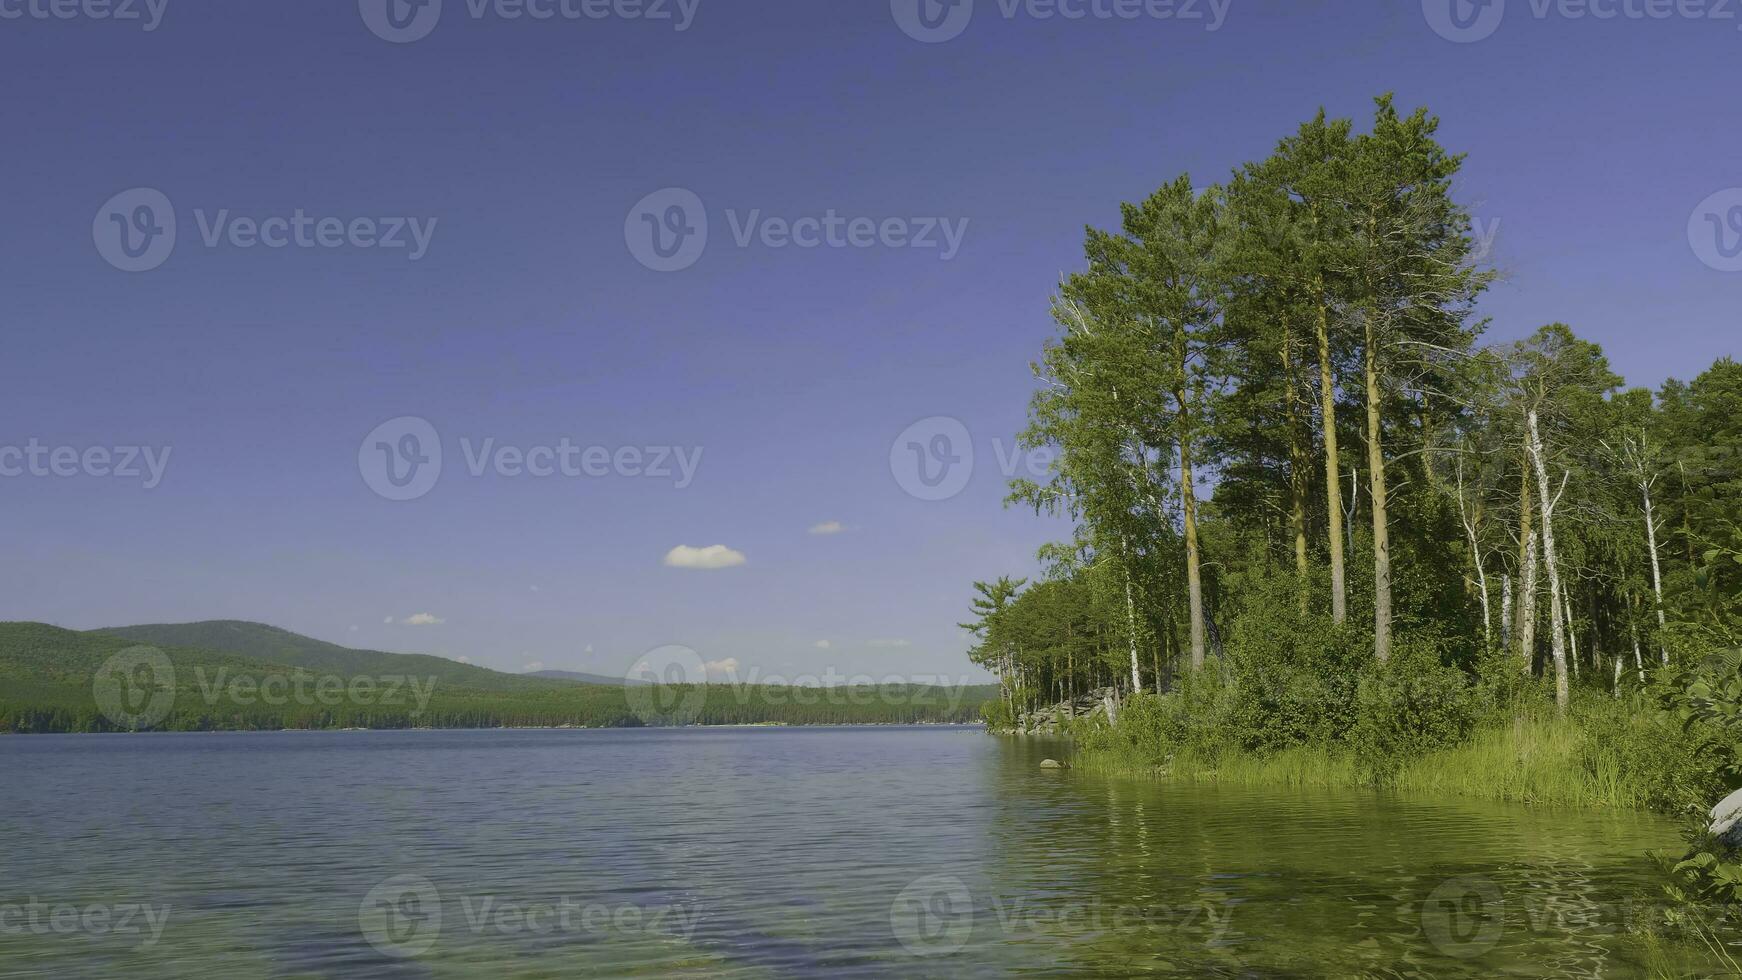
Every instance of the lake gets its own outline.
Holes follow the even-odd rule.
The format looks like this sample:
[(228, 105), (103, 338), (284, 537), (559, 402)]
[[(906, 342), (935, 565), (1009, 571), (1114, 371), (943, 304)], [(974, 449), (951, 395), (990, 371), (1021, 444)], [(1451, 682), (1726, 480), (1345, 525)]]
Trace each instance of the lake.
[(1202, 787), (1039, 769), (1040, 759), (1067, 753), (1058, 743), (989, 737), (977, 728), (913, 728), (269, 733), (9, 737), (0, 739), (0, 977), (866, 977), (1407, 975), (1638, 976), (1641, 970), (1617, 935), (1654, 895), (1658, 879), (1645, 851), (1677, 847), (1676, 824), (1659, 817), (1352, 793), (1284, 792)]

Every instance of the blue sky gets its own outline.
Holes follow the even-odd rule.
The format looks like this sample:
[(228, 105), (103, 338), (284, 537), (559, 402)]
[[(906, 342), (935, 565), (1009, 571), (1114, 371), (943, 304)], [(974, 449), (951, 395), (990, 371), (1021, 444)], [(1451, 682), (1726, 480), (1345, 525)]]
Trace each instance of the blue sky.
[[(1034, 548), (1065, 529), (1003, 506), (999, 451), (1021, 426), (1052, 285), (1080, 263), (1081, 230), (1184, 170), (1206, 184), (1267, 150), (1319, 107), (1362, 117), (1379, 91), (1441, 114), (1447, 144), (1470, 155), (1459, 193), (1494, 239), (1503, 280), (1482, 303), (1499, 339), (1560, 319), (1600, 342), (1636, 384), (1690, 375), (1737, 347), (1740, 276), (1700, 261), (1687, 227), (1700, 202), (1742, 183), (1742, 137), (1735, 100), (1742, 17), (1603, 18), (1517, 0), (1476, 44), (1446, 40), (1417, 2), (1232, 2), (1216, 31), (1203, 19), (1050, 18), (983, 0), (956, 38), (923, 44), (902, 31), (889, 0), (700, 0), (687, 27), (639, 18), (516, 20), (450, 0), (426, 37), (392, 44), (369, 29), (356, 3), (168, 1), (158, 24), (37, 15), (47, 0), (0, 0), (0, 41), (5, 355), (0, 361), (0, 447), (171, 447), (160, 485), (112, 474), (0, 476), (0, 616), (78, 627), (209, 618), (253, 618), (351, 645), (446, 654), (513, 671), (530, 664), (621, 673), (645, 649), (672, 643), (778, 675), (969, 673), (959, 629), (972, 579), (1032, 571)], [(467, 450), (551, 446), (700, 448), (693, 478), (470, 475)], [(892, 475), (891, 445), (906, 427), (934, 415), (960, 420), (975, 451), (973, 477), (949, 500), (920, 500)], [(420, 497), (395, 502), (370, 490), (358, 458), (371, 429), (407, 415), (427, 421), (443, 449), (441, 478)], [(175, 249), (149, 272), (120, 272), (97, 246), (112, 197), (137, 187), (161, 191), (177, 219)], [(705, 251), (680, 272), (648, 269), (628, 246), (641, 200), (667, 187), (691, 191), (710, 224)], [(341, 219), (338, 247), (252, 247), (234, 220), (294, 217)], [(781, 221), (875, 221), (869, 247), (778, 247)], [(743, 563), (710, 571), (666, 566), (672, 548), (715, 545), (743, 555)], [(369, 244), (408, 217), (428, 231), (426, 255)], [(959, 248), (892, 247), (936, 226), (960, 231)]]

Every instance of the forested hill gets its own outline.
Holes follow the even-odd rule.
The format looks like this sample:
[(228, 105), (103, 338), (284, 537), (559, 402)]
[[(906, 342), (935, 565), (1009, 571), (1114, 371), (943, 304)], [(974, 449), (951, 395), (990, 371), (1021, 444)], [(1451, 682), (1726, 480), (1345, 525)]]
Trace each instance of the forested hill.
[(879, 724), (968, 722), (977, 718), (991, 688), (906, 685), (826, 690), (739, 685), (632, 685), (506, 674), (435, 657), (352, 650), (260, 624), (241, 621), (116, 628), (83, 632), (36, 623), (0, 623), (0, 733), (144, 730), (255, 730), (341, 728), (616, 727), (695, 724)]
[(540, 686), (538, 679), (486, 669), (438, 656), (392, 653), (343, 647), (261, 623), (227, 620), (176, 624), (160, 624), (105, 628), (93, 632), (142, 644), (163, 647), (181, 647), (220, 652), (281, 665), (344, 676), (394, 674), (432, 676), (445, 683), (480, 690), (523, 690)]

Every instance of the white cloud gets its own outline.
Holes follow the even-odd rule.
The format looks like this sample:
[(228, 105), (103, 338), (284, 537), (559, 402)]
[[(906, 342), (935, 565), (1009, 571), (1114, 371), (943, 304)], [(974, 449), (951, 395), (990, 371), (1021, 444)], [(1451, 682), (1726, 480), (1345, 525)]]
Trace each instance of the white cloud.
[(663, 560), (667, 567), (702, 570), (715, 570), (744, 565), (747, 560), (744, 554), (723, 545), (715, 545), (699, 548), (684, 545), (680, 545), (668, 552)]
[(535, 660), (529, 662), (524, 665), (525, 672), (535, 672), (543, 670), (545, 666), (544, 662)]
[(869, 641), (868, 646), (875, 648), (904, 648), (912, 646), (911, 641), (904, 639), (890, 638), (888, 639), (874, 639)]
[(818, 649), (830, 649), (832, 642), (826, 639), (816, 640), (814, 646)]
[(464, 664), (469, 664), (472, 662), (468, 656), (460, 656), (454, 659), (459, 663)]
[(808, 529), (808, 533), (812, 535), (832, 535), (841, 533), (845, 528), (841, 522), (832, 520), (819, 523), (812, 526)]
[[(411, 626), (426, 626), (443, 624), (445, 620), (424, 611), (407, 617), (402, 621), (402, 625)], [(390, 616), (388, 622), (392, 621)]]
[(583, 653), (590, 654), (594, 652), (594, 646), (591, 644), (587, 644), (585, 647)]
[(356, 625), (352, 625), (348, 627), (348, 632), (357, 632), (360, 628)]
[(728, 658), (721, 660), (704, 662), (704, 671), (710, 675), (728, 675), (735, 674), (739, 667), (739, 661), (735, 658)]
[(391, 624), (395, 621), (393, 616), (386, 616), (383, 622), (386, 624)]

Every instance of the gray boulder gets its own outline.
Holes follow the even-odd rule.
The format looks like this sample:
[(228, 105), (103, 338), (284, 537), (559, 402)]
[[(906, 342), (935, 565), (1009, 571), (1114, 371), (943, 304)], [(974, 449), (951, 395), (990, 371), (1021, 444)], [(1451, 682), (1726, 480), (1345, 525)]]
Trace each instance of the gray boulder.
[(1711, 821), (1709, 832), (1720, 840), (1725, 846), (1733, 848), (1742, 847), (1742, 790), (1736, 790), (1710, 810)]
[(1067, 767), (1062, 763), (1053, 759), (1045, 759), (1040, 764), (1040, 768), (1045, 769), (1062, 769)]

